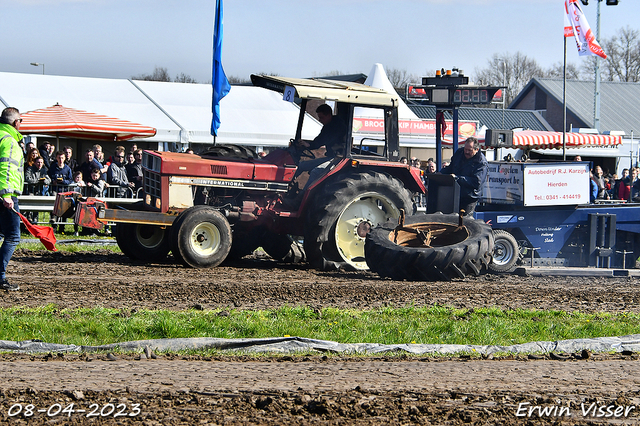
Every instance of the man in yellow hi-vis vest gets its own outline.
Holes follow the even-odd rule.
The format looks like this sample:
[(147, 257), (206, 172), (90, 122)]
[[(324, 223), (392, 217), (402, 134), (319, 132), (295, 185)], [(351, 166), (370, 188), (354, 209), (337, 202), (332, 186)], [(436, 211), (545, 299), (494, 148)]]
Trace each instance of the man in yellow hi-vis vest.
[(19, 286), (9, 283), (6, 277), (6, 267), (20, 241), (20, 227), (21, 219), (16, 213), (19, 209), (17, 196), (22, 194), (24, 177), (23, 170), (24, 157), (19, 142), (23, 138), (19, 131), (21, 120), (18, 109), (10, 107), (4, 109), (0, 117), (0, 197), (2, 201), (0, 208), (0, 232), (4, 238), (3, 243), (0, 247), (0, 288), (7, 291), (19, 290)]

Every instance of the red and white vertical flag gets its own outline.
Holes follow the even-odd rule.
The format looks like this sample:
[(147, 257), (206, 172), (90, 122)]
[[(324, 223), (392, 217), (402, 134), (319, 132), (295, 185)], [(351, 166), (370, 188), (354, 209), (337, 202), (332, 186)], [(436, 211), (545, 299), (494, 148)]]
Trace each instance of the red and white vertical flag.
[(564, 36), (569, 37), (574, 36), (577, 44), (578, 52), (580, 56), (597, 55), (606, 60), (607, 56), (597, 41), (579, 4), (579, 0), (565, 0), (565, 15)]

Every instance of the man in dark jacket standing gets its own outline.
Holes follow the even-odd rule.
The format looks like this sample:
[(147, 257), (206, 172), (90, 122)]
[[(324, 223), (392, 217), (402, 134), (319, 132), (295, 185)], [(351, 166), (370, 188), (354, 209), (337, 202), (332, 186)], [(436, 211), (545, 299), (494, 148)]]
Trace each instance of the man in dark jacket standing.
[(441, 173), (453, 175), (460, 187), (460, 209), (465, 210), (465, 216), (471, 216), (475, 210), (476, 204), (480, 194), (480, 188), (486, 179), (488, 171), (488, 164), (486, 159), (480, 150), (479, 141), (474, 137), (469, 137), (465, 142), (464, 147), (459, 149), (455, 152), (449, 165), (442, 168)]

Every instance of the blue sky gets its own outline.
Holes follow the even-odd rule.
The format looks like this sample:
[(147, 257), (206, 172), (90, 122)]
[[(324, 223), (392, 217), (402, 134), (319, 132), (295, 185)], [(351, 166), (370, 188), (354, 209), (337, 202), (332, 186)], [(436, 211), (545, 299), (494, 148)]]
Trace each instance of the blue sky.
[[(323, 75), (333, 71), (367, 74), (375, 62), (418, 75), (437, 69), (457, 66), (473, 77), (475, 68), (484, 68), (492, 54), (512, 54), (519, 50), (546, 68), (563, 60), (563, 0), (269, 0), (224, 0), (224, 27), (223, 64), (227, 74), (246, 78), (252, 73), (276, 73), (283, 76), (304, 77)], [(93, 77), (124, 78), (153, 71), (155, 66), (166, 67), (171, 75), (185, 73), (202, 82), (210, 79), (214, 0), (10, 0), (3, 0), (2, 18), (5, 42), (0, 55), (0, 72), (41, 73), (43, 68), (31, 66), (31, 62), (45, 63), (46, 74)], [(623, 27), (639, 28), (640, 0), (621, 0), (618, 6), (601, 5), (601, 37), (610, 37)], [(592, 0), (583, 8), (595, 33), (597, 0)], [(577, 64), (581, 61), (572, 40), (568, 45), (568, 61)]]

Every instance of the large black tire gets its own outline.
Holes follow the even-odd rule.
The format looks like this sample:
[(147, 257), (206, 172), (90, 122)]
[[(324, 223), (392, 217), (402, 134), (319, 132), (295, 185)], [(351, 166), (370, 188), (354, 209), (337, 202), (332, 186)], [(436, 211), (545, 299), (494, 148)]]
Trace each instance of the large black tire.
[(509, 273), (514, 271), (521, 255), (518, 243), (514, 236), (508, 232), (503, 230), (494, 230), (494, 247), (492, 260), (489, 264), (489, 270), (498, 273)]
[(196, 206), (186, 210), (177, 218), (172, 227), (170, 238), (172, 250), (176, 258), (186, 265), (196, 268), (205, 268), (218, 266), (227, 256), (230, 250), (232, 241), (231, 227), (224, 215), (214, 208), (209, 206)]
[(300, 242), (288, 235), (277, 234), (268, 231), (263, 234), (261, 246), (269, 256), (271, 256), (273, 259), (289, 263), (299, 263), (305, 261), (305, 254), (303, 246)]
[(139, 260), (149, 262), (156, 262), (163, 261), (167, 256), (170, 250), (169, 237), (169, 229), (154, 225), (120, 223), (115, 226), (115, 235), (117, 244), (123, 253), (132, 260)]
[[(382, 277), (398, 280), (427, 281), (448, 281), (454, 278), (463, 278), (469, 275), (476, 276), (486, 272), (493, 250), (493, 236), (490, 226), (481, 221), (470, 218), (464, 218), (463, 223), (470, 235), (462, 241), (454, 244), (438, 247), (407, 247), (396, 244), (390, 239), (390, 234), (399, 223), (395, 221), (389, 221), (371, 231), (366, 239), (365, 252), (366, 260), (371, 270), (377, 273)], [(420, 223), (444, 223), (457, 225), (459, 220), (458, 214), (437, 214), (421, 214), (405, 217), (405, 225)]]
[(407, 214), (412, 214), (414, 210), (411, 194), (400, 181), (387, 174), (375, 171), (338, 175), (329, 181), (322, 187), (308, 210), (304, 238), (304, 247), (307, 258), (313, 268), (321, 270), (333, 270), (337, 269), (358, 270), (368, 269), (364, 254), (364, 244), (367, 233), (379, 224), (399, 217), (400, 209), (404, 209)]

